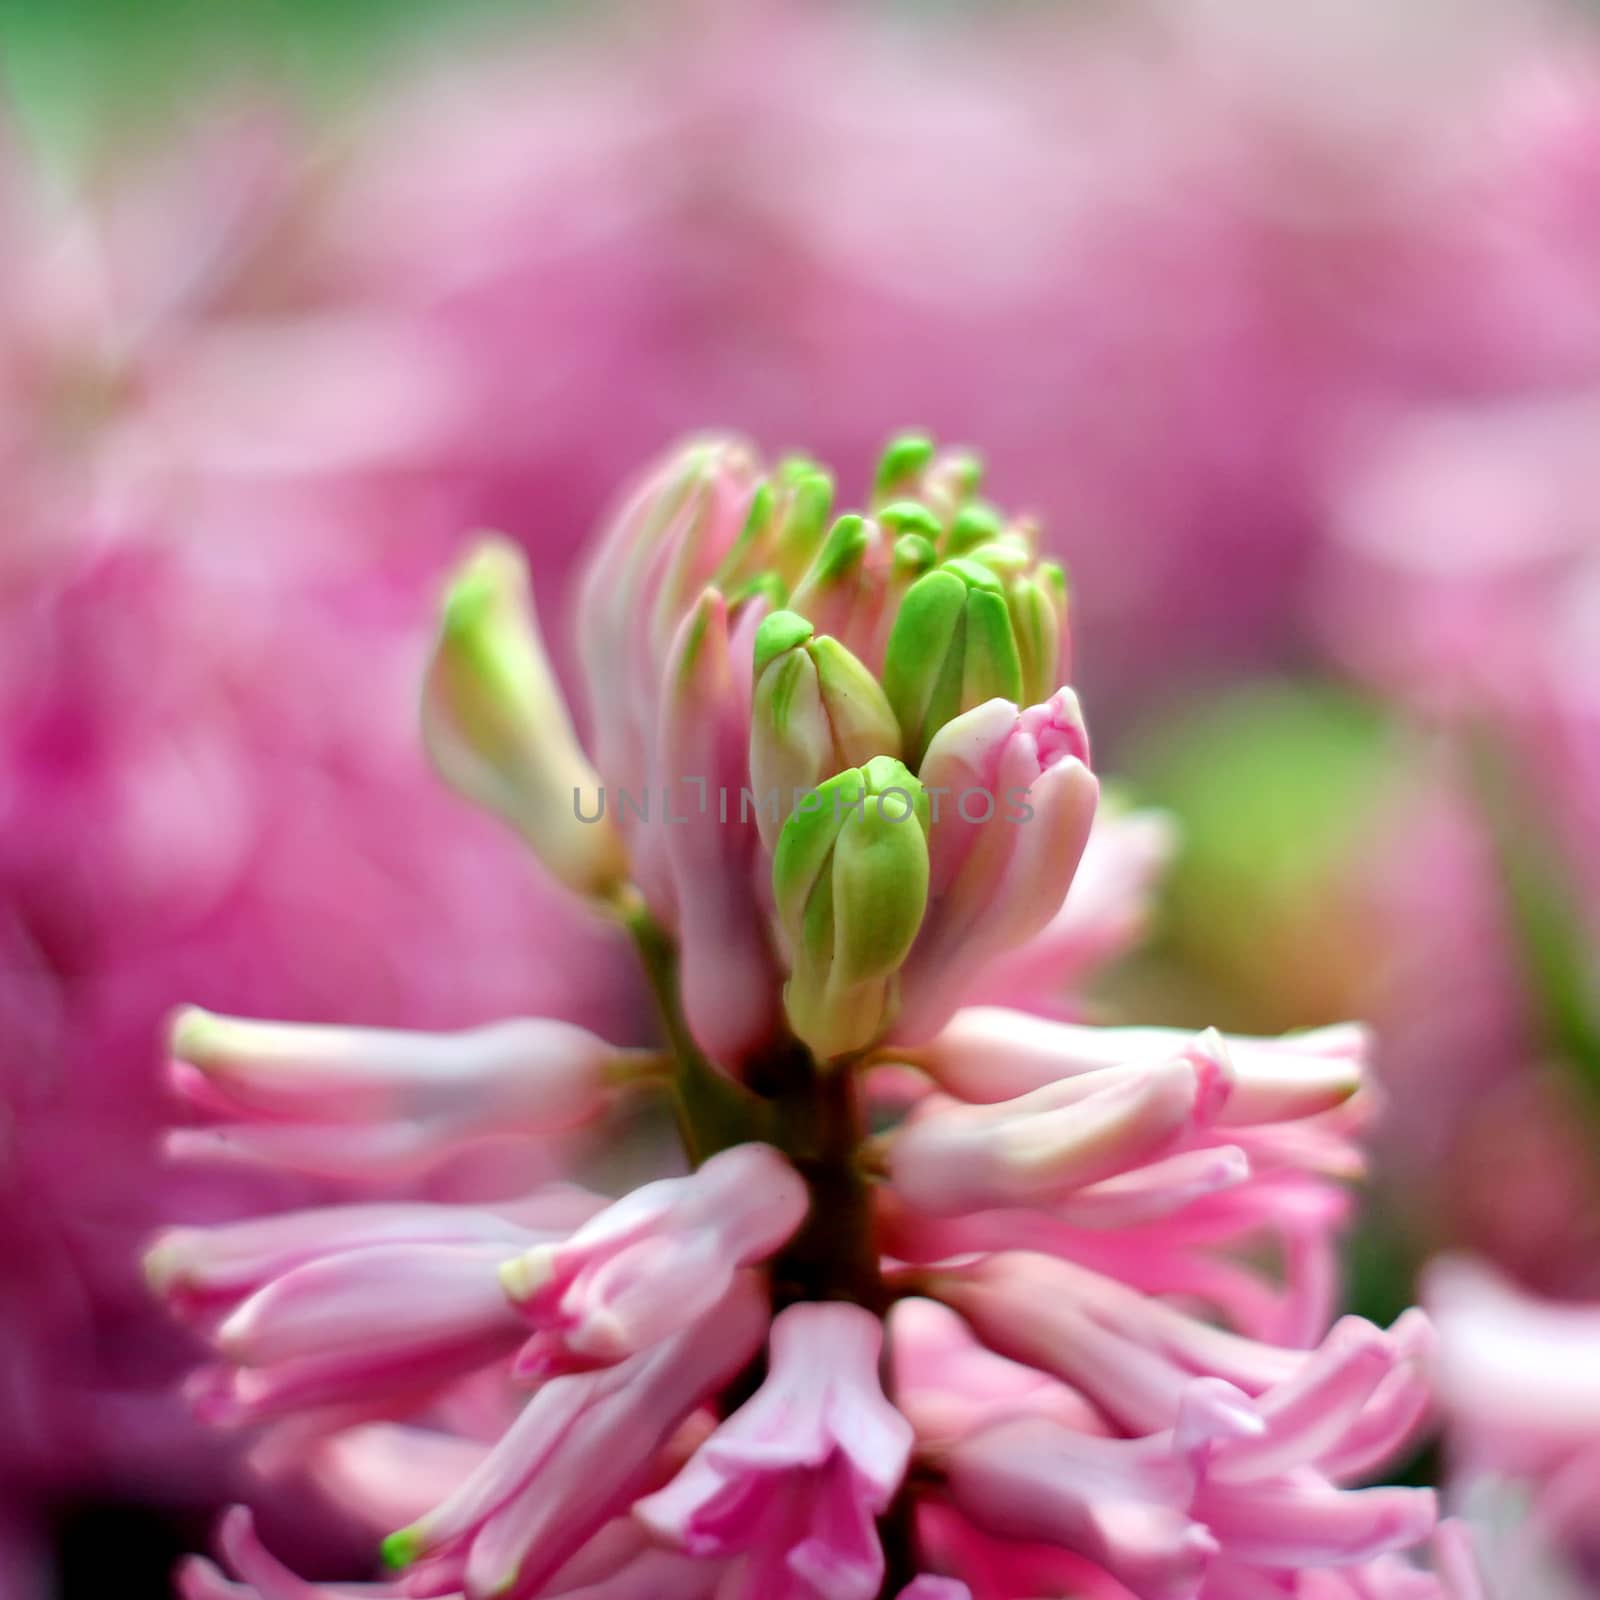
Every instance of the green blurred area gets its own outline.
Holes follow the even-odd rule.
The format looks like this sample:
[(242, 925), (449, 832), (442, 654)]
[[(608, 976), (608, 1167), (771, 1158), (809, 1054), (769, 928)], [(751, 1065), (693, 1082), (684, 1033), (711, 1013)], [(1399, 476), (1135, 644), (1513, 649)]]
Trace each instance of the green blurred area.
[(293, 87), (313, 100), (345, 93), (382, 65), (395, 48), (427, 47), (431, 38), (509, 19), (536, 18), (557, 9), (556, 0), (0, 0), (0, 49), (8, 94), (30, 132), (53, 149), (79, 154), (110, 136), (119, 139), (170, 116), (187, 96), (264, 76)]
[(1354, 866), (1393, 768), (1394, 748), (1387, 719), (1374, 704), (1326, 682), (1278, 680), (1255, 683), (1172, 708), (1125, 744), (1118, 765), (1142, 801), (1168, 809), (1179, 822), (1180, 852), (1164, 887), (1157, 937), (1134, 969), (1138, 1013), (1177, 1023), (1268, 1034), (1347, 1018), (1371, 976), (1372, 943), (1360, 935), (1366, 911)]

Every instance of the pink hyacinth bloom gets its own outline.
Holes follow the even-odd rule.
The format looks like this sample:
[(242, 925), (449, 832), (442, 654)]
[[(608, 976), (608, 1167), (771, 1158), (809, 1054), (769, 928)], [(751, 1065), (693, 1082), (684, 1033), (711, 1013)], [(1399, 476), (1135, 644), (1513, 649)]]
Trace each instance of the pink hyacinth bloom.
[(561, 1132), (598, 1117), (624, 1084), (639, 1053), (620, 1051), (584, 1029), (549, 1019), (509, 1021), (454, 1034), (429, 1035), (395, 1030), (346, 1029), (238, 1020), (187, 1008), (174, 1019), (171, 1038), (171, 1079), (181, 1095), (208, 1111), (249, 1119), (225, 1128), (176, 1132), (167, 1142), (173, 1155), (244, 1161), (319, 1175), (381, 1178), (421, 1171), (475, 1144), (515, 1136)]
[(520, 1200), (490, 1207), (403, 1202), (318, 1208), (204, 1228), (173, 1229), (160, 1236), (145, 1256), (145, 1274), (151, 1288), (185, 1314), (206, 1319), (232, 1307), (279, 1276), (320, 1257), (377, 1247), (418, 1243), (457, 1246), (504, 1246), (508, 1256), (538, 1236), (562, 1236), (604, 1207), (603, 1199), (572, 1186), (556, 1185)]
[[(180, 1075), (206, 1103), (237, 1105), (256, 1129), (374, 1138), (403, 1114), (449, 1144), (491, 1105), (552, 1163), (573, 1102), (601, 1128), (653, 1098), (683, 1147), (669, 1156), (645, 1140), (629, 1156), (658, 1178), (608, 1204), (569, 1188), (465, 1208), (391, 1202), (374, 1166), (362, 1205), (158, 1243), (151, 1276), (229, 1361), (224, 1397), (275, 1421), (257, 1459), (296, 1451), (360, 1525), (404, 1514), (383, 1550), (415, 1600), (638, 1600), (638, 1596), (875, 1600), (880, 1593), (1182, 1597), (1299, 1593), (1306, 1576), (1344, 1566), (1360, 1584), (1432, 1526), (1429, 1494), (1348, 1486), (1381, 1467), (1424, 1417), (1430, 1332), (1416, 1313), (1384, 1332), (1355, 1317), (1336, 1322), (1335, 1240), (1371, 1099), (1358, 1032), (1275, 1041), (1091, 1028), (962, 1003), (1011, 952), (1041, 972), (1089, 830), (1096, 791), (1070, 690), (1027, 710), (1001, 699), (960, 710), (960, 694), (1048, 639), (1039, 583), (968, 571), (960, 589), (901, 582), (939, 554), (919, 532), (879, 571), (867, 521), (918, 523), (952, 547), (994, 525), (969, 462), (908, 434), (886, 450), (873, 494), (909, 475), (961, 528), (919, 503), (822, 524), (832, 480), (799, 457), (768, 472), (752, 451), (693, 442), (652, 475), (617, 523), (585, 602), (616, 648), (587, 663), (598, 723), (636, 729), (612, 754), (652, 782), (699, 762), (731, 790), (749, 780), (754, 637), (763, 617), (806, 605), (763, 637), (809, 639), (824, 616), (866, 651), (885, 611), (935, 600), (953, 629), (925, 652), (915, 628), (893, 634), (898, 708), (864, 657), (835, 686), (890, 708), (862, 720), (864, 790), (845, 814), (797, 808), (772, 841), (744, 819), (618, 819), (625, 878), (595, 904), (631, 937), (659, 1008), (662, 1049), (645, 1060), (605, 1054), (597, 1102), (584, 1056), (574, 1099), (540, 1120), (540, 1072), (499, 1075), (461, 1041), (419, 1041), (420, 1059), (466, 1048), (459, 1111), (429, 1071), (396, 1079), (389, 1037), (354, 1068), (333, 1053), (324, 1088), (266, 1052), (238, 1074)], [(1034, 818), (940, 829), (923, 782), (900, 762), (905, 718), (935, 716), (923, 777), (1014, 788)], [(518, 712), (464, 673), (457, 709), (467, 732), (479, 711), (534, 761), (554, 682)], [(1111, 931), (1136, 924), (1149, 885), (1142, 869), (1109, 873), (1088, 920)], [(984, 557), (1014, 576), (1030, 537), (1017, 520)], [(787, 711), (776, 693), (762, 704), (760, 733), (780, 748)], [(902, 986), (922, 1022), (888, 1043)]]
[[(1199, 1376), (1219, 1376), (1248, 1394), (1261, 1395), (1313, 1366), (1315, 1352), (1267, 1344), (1220, 1328), (1111, 1279), (1065, 1261), (1034, 1254), (1000, 1252), (973, 1266), (936, 1268), (933, 1279), (939, 1298), (965, 1316), (988, 1345), (1013, 1359), (1035, 1365), (1083, 1391), (1119, 1426), (1150, 1432), (1168, 1419), (1189, 1382)], [(1425, 1395), (1425, 1364), (1433, 1343), (1425, 1318), (1407, 1312), (1386, 1335), (1355, 1318), (1334, 1326), (1343, 1341), (1365, 1340), (1396, 1376), (1367, 1412), (1357, 1445), (1355, 1432), (1344, 1443), (1377, 1461), (1399, 1447), (1418, 1420), (1417, 1404)]]
[(497, 1269), (506, 1256), (506, 1245), (452, 1245), (409, 1242), (329, 1255), (295, 1267), (249, 1297), (219, 1323), (213, 1336), (230, 1369), (202, 1371), (194, 1391), (199, 1413), (208, 1420), (228, 1422), (251, 1420), (335, 1403), (423, 1394), (515, 1348), (522, 1325), (500, 1286)]
[(636, 1504), (635, 1513), (654, 1531), (696, 1555), (746, 1556), (744, 1571), (731, 1594), (750, 1600), (767, 1594), (783, 1600), (874, 1600), (882, 1583), (885, 1564), (872, 1519), (885, 1511), (906, 1470), (912, 1443), (911, 1425), (883, 1396), (877, 1376), (883, 1329), (870, 1312), (844, 1304), (792, 1306), (772, 1324), (769, 1373), (757, 1395), (716, 1430), (671, 1484)]
[[(678, 780), (704, 778), (713, 790), (718, 772), (703, 770), (708, 758), (720, 765), (717, 751), (702, 751), (682, 769), (672, 766), (663, 750), (662, 700), (668, 662), (681, 625), (716, 573), (747, 519), (757, 480), (752, 452), (742, 441), (711, 437), (676, 450), (643, 477), (610, 524), (577, 601), (579, 652), (590, 697), (595, 762), (606, 783), (610, 810), (629, 838), (634, 880), (658, 915), (671, 923), (677, 903), (665, 816), (682, 815), (697, 796)], [(699, 667), (716, 677), (727, 668), (715, 656)], [(675, 739), (696, 730), (682, 717), (674, 719)], [(723, 692), (737, 691), (730, 675)]]
[(663, 667), (660, 774), (671, 819), (663, 824), (681, 951), (683, 1001), (689, 1024), (714, 1059), (736, 1069), (770, 1039), (777, 1025), (775, 964), (767, 945), (760, 910), (749, 891), (758, 843), (754, 821), (740, 816), (740, 795), (747, 785), (753, 644), (761, 607), (751, 607), (730, 640), (726, 602), (714, 589), (707, 589), (682, 622)]
[(529, 1374), (614, 1362), (644, 1349), (700, 1317), (725, 1294), (736, 1271), (769, 1257), (797, 1229), (809, 1206), (805, 1186), (769, 1145), (749, 1144), (716, 1154), (689, 1177), (661, 1180), (636, 1190), (558, 1242), (535, 1245), (505, 1263), (500, 1278), (511, 1299), (539, 1330), (519, 1357), (518, 1370)]
[(900, 1301), (892, 1311), (889, 1327), (897, 1403), (924, 1438), (955, 1438), (1003, 1421), (1046, 1417), (1084, 1433), (1097, 1434), (1107, 1431), (1099, 1413), (1081, 1393), (1038, 1369), (1006, 1359), (982, 1344), (960, 1315), (930, 1300), (912, 1298)]
[(1004, 700), (989, 701), (944, 725), (931, 742), (917, 773), (926, 790), (944, 801), (930, 831), (929, 913), (903, 977), (903, 1000), (895, 1037), (916, 1042), (934, 1033), (951, 1014), (982, 967), (1042, 931), (1063, 906), (1089, 837), (1099, 786), (1087, 767), (1088, 742), (1075, 694), (1063, 688), (1046, 704), (1022, 709)]
[(1064, 1080), (1134, 1063), (1170, 1057), (1185, 1046), (1212, 1050), (1227, 1078), (1226, 1098), (1216, 1116), (1222, 1125), (1285, 1121), (1312, 1116), (1345, 1103), (1361, 1086), (1371, 1043), (1365, 1030), (1351, 1024), (1267, 1040), (1212, 1034), (1207, 1041), (1190, 1043), (1179, 1029), (1096, 1027), (1047, 1020), (1021, 1011), (975, 1006), (964, 1008), (939, 1035), (908, 1055), (947, 1091), (970, 1101), (986, 1102), (1024, 1095)]
[(1171, 1149), (1195, 1121), (1208, 1118), (1207, 1101), (1217, 1102), (1215, 1069), (1208, 1061), (1181, 1054), (1162, 1061), (1086, 1074), (993, 1105), (969, 1106), (940, 1097), (924, 1102), (889, 1144), (888, 1164), (897, 1193), (911, 1204), (936, 1215), (1043, 1204), (1118, 1175)]
[(1041, 1419), (1000, 1424), (954, 1444), (945, 1459), (951, 1497), (982, 1524), (1006, 1536), (1063, 1543), (1101, 1562), (1144, 1600), (1191, 1595), (1223, 1562), (1240, 1569), (1286, 1570), (1357, 1564), (1417, 1543), (1434, 1527), (1434, 1499), (1427, 1490), (1342, 1490), (1325, 1469), (1390, 1370), (1388, 1354), (1354, 1329), (1343, 1340), (1335, 1339), (1294, 1380), (1254, 1402), (1220, 1379), (1194, 1379), (1182, 1392), (1174, 1430), (1135, 1440), (1095, 1440)]
[(1187, 1394), (1175, 1431), (1137, 1440), (1091, 1438), (1042, 1419), (1003, 1423), (957, 1441), (939, 1458), (950, 1500), (981, 1527), (1008, 1539), (1047, 1542), (1086, 1554), (1142, 1600), (1177, 1600), (1194, 1593), (1219, 1544), (1189, 1511), (1206, 1450), (1215, 1440), (1260, 1429), (1244, 1397), (1216, 1380), (1204, 1380)]
[(468, 1596), (492, 1596), (514, 1586), (519, 1593), (535, 1593), (642, 1485), (667, 1437), (708, 1395), (737, 1372), (757, 1349), (768, 1318), (752, 1281), (741, 1276), (706, 1317), (619, 1365), (553, 1379), (541, 1388), (482, 1464), (447, 1499), (386, 1541), (385, 1551), (397, 1564), (425, 1557), (461, 1575)]

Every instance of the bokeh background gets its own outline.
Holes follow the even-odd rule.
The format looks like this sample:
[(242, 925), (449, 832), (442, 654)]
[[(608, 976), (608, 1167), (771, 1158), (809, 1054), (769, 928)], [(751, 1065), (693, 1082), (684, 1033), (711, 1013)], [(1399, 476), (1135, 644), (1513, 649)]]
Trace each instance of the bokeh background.
[[(3, 1596), (153, 1595), (243, 1479), (247, 1443), (205, 1437), (176, 1393), (190, 1350), (144, 1299), (136, 1248), (159, 1220), (223, 1217), (307, 1191), (160, 1162), (159, 1025), (179, 1000), (247, 1013), (445, 1027), (535, 1009), (629, 1033), (644, 1026), (606, 933), (578, 923), (494, 829), (445, 797), (416, 750), (413, 696), (440, 574), (472, 529), (498, 527), (527, 547), (550, 630), (566, 651), (572, 563), (624, 477), (681, 432), (718, 425), (834, 462), (849, 499), (886, 434), (911, 424), (981, 448), (998, 498), (1037, 511), (1072, 575), (1076, 661), (1102, 770), (1177, 817), (1182, 839), (1150, 945), (1096, 999), (1104, 1013), (1266, 1032), (1363, 1015), (1375, 1022), (1389, 1106), (1350, 1259), (1350, 1303), (1387, 1318), (1432, 1252), (1468, 1248), (1546, 1296), (1600, 1300), (1600, 23), (1587, 9), (1523, 0), (1137, 0), (1097, 3), (511, 5), (504, 0), (5, 0), (0, 6), (0, 1547)], [(285, 1472), (262, 1519), (274, 1546), (358, 1571), (359, 1557)]]

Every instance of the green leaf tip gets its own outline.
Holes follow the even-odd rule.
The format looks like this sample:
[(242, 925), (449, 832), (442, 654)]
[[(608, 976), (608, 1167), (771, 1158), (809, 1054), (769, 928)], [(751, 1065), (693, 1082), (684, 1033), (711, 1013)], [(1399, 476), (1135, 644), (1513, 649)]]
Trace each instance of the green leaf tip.
[(398, 1570), (413, 1564), (422, 1552), (422, 1539), (414, 1529), (408, 1527), (387, 1535), (380, 1544), (380, 1557), (385, 1566), (391, 1570)]

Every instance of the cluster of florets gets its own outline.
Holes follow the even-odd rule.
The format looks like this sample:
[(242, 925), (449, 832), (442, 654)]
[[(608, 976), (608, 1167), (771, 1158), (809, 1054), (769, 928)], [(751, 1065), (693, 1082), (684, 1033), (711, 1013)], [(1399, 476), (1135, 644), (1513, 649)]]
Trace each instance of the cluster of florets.
[[(1067, 585), (1036, 553), (1034, 529), (987, 504), (975, 460), (906, 436), (885, 452), (866, 512), (835, 515), (830, 476), (805, 459), (769, 471), (738, 441), (693, 441), (646, 477), (599, 546), (577, 610), (592, 733), (580, 742), (539, 637), (525, 571), (509, 545), (479, 549), (452, 585), (424, 693), (425, 739), (446, 780), (517, 827), (553, 876), (632, 935), (661, 1008), (661, 1049), (626, 1051), (568, 1024), (523, 1019), (446, 1037), (261, 1024), (183, 1013), (172, 1036), (176, 1086), (229, 1125), (177, 1136), (195, 1151), (388, 1184), (494, 1138), (552, 1139), (651, 1094), (671, 1106), (682, 1140), (657, 1179), (616, 1200), (565, 1183), (478, 1207), (387, 1200), (168, 1235), (149, 1257), (155, 1284), (217, 1346), (195, 1398), (219, 1422), (265, 1425), (379, 1532), (398, 1594), (646, 1600), (839, 1600), (1134, 1596), (1149, 1600), (1438, 1595), (1440, 1581), (1395, 1554), (1428, 1537), (1436, 1513), (1427, 1490), (1355, 1487), (1403, 1444), (1425, 1410), (1429, 1326), (1413, 1312), (1387, 1330), (1332, 1314), (1342, 1180), (1358, 1170), (1365, 1036), (1354, 1026), (1273, 1040), (1087, 1025), (1071, 1003), (1074, 984), (1133, 936), (1166, 839), (1159, 818), (1103, 812), (1067, 664)], [(307, 1590), (259, 1548), (242, 1511), (225, 1525), (224, 1556), (264, 1600), (303, 1600)], [(214, 1566), (186, 1569), (192, 1598), (238, 1593)]]

